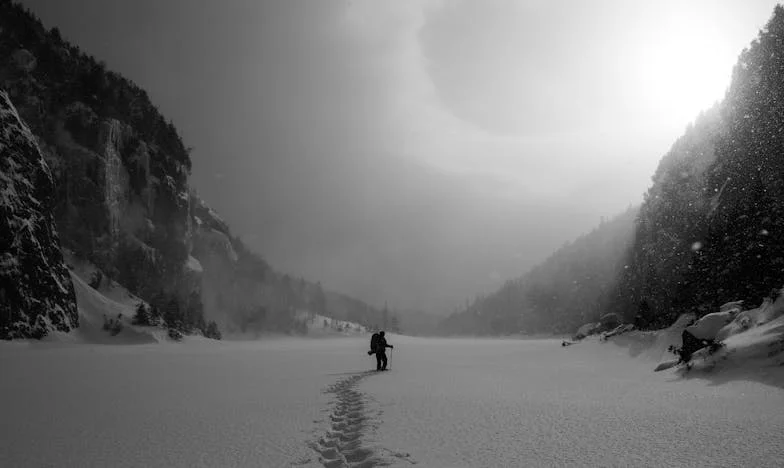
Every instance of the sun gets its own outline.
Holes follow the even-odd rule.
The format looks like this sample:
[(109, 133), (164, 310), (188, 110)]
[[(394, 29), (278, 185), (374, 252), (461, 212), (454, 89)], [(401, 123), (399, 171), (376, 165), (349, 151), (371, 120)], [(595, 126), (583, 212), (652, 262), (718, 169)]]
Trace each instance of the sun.
[(680, 14), (674, 16), (657, 28), (653, 28), (650, 35), (643, 40), (635, 55), (636, 91), (646, 109), (661, 118), (679, 125), (693, 121), (697, 114), (722, 99), (729, 84), (733, 64), (739, 51), (732, 51), (718, 27), (697, 16)]

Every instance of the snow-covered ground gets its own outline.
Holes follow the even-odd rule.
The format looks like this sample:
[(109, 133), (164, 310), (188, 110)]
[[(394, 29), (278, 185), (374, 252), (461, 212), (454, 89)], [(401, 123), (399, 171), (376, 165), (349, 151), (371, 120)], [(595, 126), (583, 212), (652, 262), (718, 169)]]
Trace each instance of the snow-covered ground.
[(590, 340), (564, 349), (558, 340), (500, 340), (428, 339), (391, 336), (391, 372), (367, 372), (375, 363), (366, 353), (369, 337), (328, 339), (273, 339), (257, 342), (192, 341), (183, 343), (116, 346), (58, 343), (0, 343), (0, 401), (4, 402), (0, 428), (0, 466), (337, 466), (412, 465), (431, 467), (497, 466), (779, 466), (784, 458), (784, 367), (753, 373), (701, 374), (685, 379), (673, 372), (652, 373), (656, 358), (631, 357), (627, 346)]
[(784, 451), (784, 411), (779, 410), (784, 402), (784, 372), (779, 368), (770, 381), (781, 385), (766, 385), (740, 377), (734, 381), (682, 379), (673, 374), (652, 373), (654, 361), (630, 358), (628, 349), (609, 343), (589, 342), (563, 348), (554, 340), (518, 340), (477, 341), (469, 340), (423, 341), (401, 339), (394, 373), (367, 380), (361, 388), (375, 399), (384, 413), (376, 436), (380, 445), (394, 452), (405, 452), (425, 466), (780, 466)]
[(285, 466), (310, 459), (310, 466), (319, 466), (315, 452), (307, 445), (329, 405), (330, 396), (321, 392), (344, 372), (368, 367), (365, 338), (329, 340), (270, 340), (263, 342), (221, 342), (206, 340), (179, 343), (125, 346), (48, 343), (0, 343), (0, 401), (4, 402), (0, 426), (0, 467), (46, 466), (71, 467), (182, 467)]

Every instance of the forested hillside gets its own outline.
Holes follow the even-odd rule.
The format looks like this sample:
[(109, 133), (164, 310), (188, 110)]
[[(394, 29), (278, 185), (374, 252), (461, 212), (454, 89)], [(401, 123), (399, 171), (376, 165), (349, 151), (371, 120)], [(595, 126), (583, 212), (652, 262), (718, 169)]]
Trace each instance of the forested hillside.
[(583, 323), (597, 320), (601, 314), (600, 304), (614, 291), (624, 258), (633, 234), (636, 209), (629, 208), (626, 212), (606, 222), (602, 222), (595, 230), (562, 247), (542, 263), (518, 279), (509, 281), (495, 293), (475, 299), (466, 309), (453, 314), (441, 323), (441, 331), (450, 334), (499, 335), (517, 333), (565, 333), (573, 331)]
[(740, 56), (732, 72), (732, 81), (723, 101), (700, 114), (662, 159), (635, 219), (631, 211), (564, 248), (522, 278), (507, 283), (497, 293), (476, 300), (469, 308), (446, 319), (442, 327), (448, 332), (490, 334), (521, 332), (567, 332), (612, 311), (641, 328), (667, 327), (682, 313), (693, 312), (700, 316), (713, 311), (727, 301), (743, 300), (750, 306), (775, 293), (784, 283), (784, 104), (784, 8), (777, 6), (765, 29)]
[(784, 104), (784, 8), (777, 6), (767, 26), (741, 55), (733, 71), (731, 84), (723, 102), (699, 117), (662, 160), (641, 209), (634, 242), (615, 296), (605, 305), (644, 327), (659, 327), (671, 323), (680, 313), (690, 311), (701, 315), (715, 310), (722, 303), (733, 300), (757, 303), (784, 283)]

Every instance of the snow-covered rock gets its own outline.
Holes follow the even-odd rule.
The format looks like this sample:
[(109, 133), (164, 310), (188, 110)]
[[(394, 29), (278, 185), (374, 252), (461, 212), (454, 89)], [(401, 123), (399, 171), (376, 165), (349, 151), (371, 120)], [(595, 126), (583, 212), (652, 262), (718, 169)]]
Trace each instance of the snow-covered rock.
[(685, 329), (699, 340), (715, 340), (720, 330), (733, 321), (737, 313), (736, 308), (728, 311), (711, 313), (704, 316), (692, 325)]
[(196, 231), (194, 238), (194, 247), (193, 256), (203, 263), (206, 257), (212, 256), (216, 256), (227, 263), (232, 264), (239, 259), (228, 236), (224, 233), (215, 229), (202, 227)]
[(669, 327), (665, 329), (652, 331), (631, 330), (627, 330), (622, 333), (616, 333), (612, 336), (606, 336), (608, 342), (627, 347), (632, 355), (654, 360), (659, 361), (667, 355), (669, 348), (673, 346), (678, 347), (682, 346), (682, 334), (685, 329), (695, 321), (696, 317), (695, 313), (686, 313), (680, 315), (676, 321)]
[(706, 371), (712, 374), (720, 372), (741, 372), (751, 375), (756, 374), (754, 378), (764, 378), (771, 369), (780, 368), (784, 363), (784, 316), (780, 316), (757, 326), (752, 326), (729, 337), (722, 341), (722, 346), (715, 350), (708, 347), (701, 349), (693, 354), (689, 372), (695, 372)]
[(180, 280), (180, 295), (183, 297), (188, 297), (194, 294), (201, 296), (203, 287), (203, 276), (204, 270), (200, 262), (192, 256), (189, 256), (184, 265), (181, 279)]
[(602, 340), (606, 340), (612, 337), (620, 335), (634, 330), (635, 328), (633, 324), (622, 324), (609, 331), (602, 333), (601, 338)]
[(733, 321), (721, 329), (717, 334), (716, 339), (721, 341), (750, 329), (760, 326), (773, 321), (784, 315), (784, 297), (780, 294), (774, 302), (767, 297), (758, 308), (740, 312), (736, 315)]
[(621, 324), (621, 319), (619, 315), (615, 313), (609, 313), (602, 316), (599, 321), (602, 327), (606, 330), (615, 328)]
[(743, 310), (743, 305), (744, 301), (742, 300), (738, 300), (740, 301), (736, 301), (728, 302), (720, 306), (720, 312), (724, 312), (728, 311), (735, 310), (739, 312)]
[(588, 336), (604, 332), (615, 331), (622, 325), (620, 317), (614, 313), (609, 313), (604, 315), (596, 322), (587, 323), (581, 326), (575, 333), (573, 337), (574, 340), (581, 340)]
[(229, 234), (229, 228), (227, 224), (205, 201), (201, 199), (195, 194), (191, 194), (191, 199), (190, 203), (192, 207), (193, 214), (195, 219), (194, 220), (197, 225), (212, 228), (225, 234)]
[(195, 257), (189, 256), (186, 262), (185, 268), (188, 271), (199, 274), (203, 273), (203, 268), (200, 263)]
[(580, 340), (586, 337), (595, 333), (600, 329), (601, 325), (600, 323), (588, 323), (581, 326), (577, 331), (574, 336), (574, 340)]
[(0, 338), (41, 338), (51, 330), (68, 331), (78, 326), (78, 317), (73, 285), (64, 261), (51, 209), (54, 186), (51, 173), (32, 134), (22, 121), (5, 92), (0, 92)]

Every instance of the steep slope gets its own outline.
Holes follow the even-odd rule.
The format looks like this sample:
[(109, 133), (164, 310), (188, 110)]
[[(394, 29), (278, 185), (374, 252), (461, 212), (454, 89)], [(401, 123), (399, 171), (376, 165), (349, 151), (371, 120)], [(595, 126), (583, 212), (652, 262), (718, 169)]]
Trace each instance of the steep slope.
[[(186, 333), (207, 328), (210, 319), (229, 332), (272, 330), (283, 332), (308, 329), (297, 317), (298, 311), (329, 315), (321, 285), (277, 272), (232, 235), (228, 225), (196, 195), (188, 183), (191, 164), (189, 153), (173, 124), (162, 116), (143, 89), (63, 39), (56, 27), (48, 31), (33, 14), (9, 0), (0, 0), (0, 75), (0, 86), (6, 89), (20, 116), (29, 126), (51, 171), (51, 210), (64, 246), (101, 270), (106, 276), (162, 312), (168, 325)], [(75, 320), (75, 306), (69, 309)], [(64, 288), (70, 280), (65, 273)], [(102, 277), (95, 284), (100, 290)], [(9, 282), (19, 277), (14, 272)]]
[[(139, 344), (160, 342), (166, 339), (166, 330), (156, 327), (137, 327), (130, 325), (135, 309), (135, 304), (122, 303), (112, 299), (91, 287), (85, 280), (76, 274), (72, 273), (77, 298), (80, 321), (79, 329), (71, 335), (78, 340), (88, 343), (109, 344)], [(103, 329), (105, 320), (118, 320), (122, 325), (122, 329), (115, 335), (109, 331)]]
[(183, 309), (194, 308), (181, 271), (190, 247), (190, 223), (187, 179), (190, 168), (189, 155), (173, 125), (162, 117), (143, 90), (62, 39), (56, 29), (49, 31), (32, 14), (10, 1), (2, 0), (0, 4), (0, 81), (37, 141), (53, 176), (53, 213), (63, 244), (148, 301), (160, 296), (166, 304), (177, 300)]
[[(710, 190), (706, 183), (705, 174), (716, 159), (716, 139), (723, 131), (723, 122), (720, 108), (714, 107), (697, 118), (663, 158), (653, 178), (653, 184), (647, 193), (636, 224), (634, 243), (627, 256), (627, 267), (619, 284), (618, 292), (605, 307), (621, 313), (641, 326), (647, 326), (652, 308), (670, 310), (657, 322), (649, 325), (665, 326), (673, 322), (680, 313), (674, 305), (678, 300), (674, 293), (681, 287), (684, 272), (689, 269), (689, 258), (702, 250), (705, 226), (704, 220), (706, 212), (710, 217), (723, 190)], [(630, 314), (629, 310), (635, 310), (638, 304), (641, 310), (635, 314)]]
[[(693, 313), (698, 317), (716, 310), (726, 302), (742, 300), (749, 306), (777, 296), (784, 280), (784, 156), (784, 9), (777, 5), (766, 27), (741, 55), (733, 71), (732, 82), (723, 101), (700, 115), (662, 159), (640, 209), (627, 249), (607, 254), (608, 264), (622, 264), (610, 292), (588, 296), (576, 293), (565, 283), (541, 273), (553, 268), (547, 267), (506, 285), (497, 293), (477, 301), (467, 310), (450, 318), (445, 324), (449, 332), (500, 333), (516, 330), (540, 330), (565, 331), (563, 324), (580, 325), (573, 319), (613, 312), (642, 328), (661, 328), (670, 325), (683, 313)], [(573, 275), (574, 285), (582, 284), (579, 275)], [(562, 278), (572, 277), (567, 267)], [(577, 301), (574, 306), (564, 306), (570, 301)], [(560, 257), (569, 258), (563, 248)], [(593, 264), (600, 267), (598, 256)]]
[(723, 303), (736, 300), (756, 303), (782, 285), (784, 277), (784, 181), (781, 177), (784, 166), (784, 133), (784, 8), (778, 6), (766, 27), (741, 55), (733, 72), (732, 83), (722, 103), (699, 118), (661, 162), (641, 210), (634, 243), (617, 293), (606, 305), (645, 327), (658, 327), (668, 325), (682, 312), (695, 312), (698, 316), (715, 310)]
[[(58, 335), (53, 340), (98, 344), (140, 344), (166, 341), (167, 330), (154, 326), (135, 326), (133, 321), (138, 305), (145, 302), (118, 283), (104, 280), (97, 284), (96, 279), (102, 273), (92, 264), (76, 256), (66, 249), (64, 255), (73, 283), (78, 307), (79, 321), (79, 328), (66, 336)], [(121, 324), (116, 333), (104, 328), (108, 321)]]
[(63, 260), (59, 239), (52, 213), (54, 185), (50, 171), (31, 133), (20, 119), (7, 94), (0, 90), (0, 339), (27, 338), (40, 338), (53, 330), (68, 331), (79, 325), (73, 287)]
[(441, 329), (446, 333), (492, 335), (519, 333), (570, 333), (585, 322), (598, 320), (602, 313), (599, 305), (615, 288), (627, 250), (631, 242), (637, 210), (630, 208), (626, 212), (607, 222), (603, 223), (593, 231), (562, 247), (549, 258), (518, 279), (510, 281), (493, 294), (478, 298), (464, 310), (455, 313), (442, 322)]

